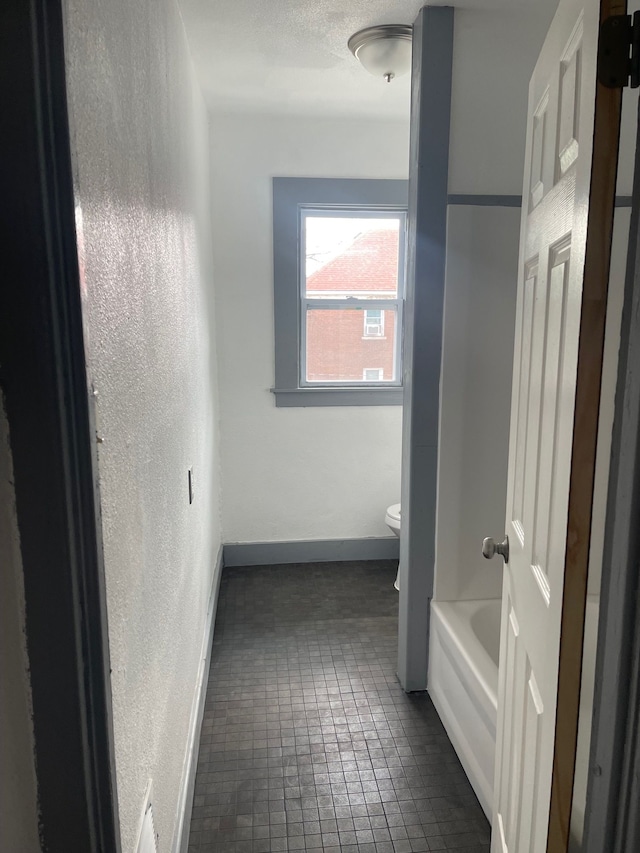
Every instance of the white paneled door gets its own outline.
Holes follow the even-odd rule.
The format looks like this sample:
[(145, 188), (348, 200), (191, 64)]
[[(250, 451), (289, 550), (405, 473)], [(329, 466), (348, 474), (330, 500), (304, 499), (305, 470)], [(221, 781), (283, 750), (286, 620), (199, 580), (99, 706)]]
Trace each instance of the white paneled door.
[(501, 625), (500, 675), (492, 853), (543, 853), (547, 845), (553, 762), (569, 502), (579, 341), (591, 182), (596, 84), (596, 56), (600, 9), (598, 0), (561, 0), (530, 83), (527, 141), (523, 196), (510, 440), (506, 530), (509, 540), (509, 559), (505, 565)]

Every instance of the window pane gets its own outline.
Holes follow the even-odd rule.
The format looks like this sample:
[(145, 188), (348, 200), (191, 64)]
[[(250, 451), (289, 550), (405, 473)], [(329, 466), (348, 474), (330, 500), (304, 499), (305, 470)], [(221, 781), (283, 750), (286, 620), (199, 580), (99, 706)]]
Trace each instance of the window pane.
[(397, 380), (395, 360), (396, 326), (397, 312), (391, 308), (381, 311), (384, 330), (384, 335), (366, 336), (363, 332), (363, 311), (354, 309), (326, 309), (316, 308), (307, 310), (306, 325), (306, 382), (362, 382), (366, 370), (374, 368), (383, 370), (377, 381), (393, 382)]
[(305, 231), (305, 293), (308, 298), (346, 298), (350, 296), (361, 298), (396, 298), (398, 291), (398, 270), (400, 223), (399, 218), (363, 218), (316, 216), (307, 213), (302, 220)]

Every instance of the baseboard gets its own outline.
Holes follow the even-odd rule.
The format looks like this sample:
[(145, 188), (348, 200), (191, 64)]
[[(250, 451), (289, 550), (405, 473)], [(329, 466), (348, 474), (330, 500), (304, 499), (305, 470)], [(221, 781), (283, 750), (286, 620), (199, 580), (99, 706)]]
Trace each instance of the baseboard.
[(399, 539), (394, 536), (390, 537), (325, 540), (304, 540), (273, 542), (229, 543), (224, 545), (224, 567), (230, 567), (318, 562), (362, 561), (390, 559), (399, 559)]
[(206, 690), (211, 657), (213, 634), (223, 562), (223, 547), (221, 544), (217, 556), (208, 606), (198, 676), (193, 699), (189, 730), (184, 762), (177, 817), (172, 848), (174, 853), (186, 853), (188, 846), (191, 814), (193, 806), (197, 761), (206, 694)]

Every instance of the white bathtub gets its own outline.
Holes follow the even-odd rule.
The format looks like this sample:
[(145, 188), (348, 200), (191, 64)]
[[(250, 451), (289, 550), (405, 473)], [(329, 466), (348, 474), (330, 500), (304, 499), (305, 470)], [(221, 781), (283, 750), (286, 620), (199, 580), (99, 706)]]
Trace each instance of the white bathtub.
[(455, 602), (431, 602), (431, 612), (428, 691), (481, 805), (490, 821), (492, 814), (494, 761), (496, 740), (497, 702), (501, 599)]
[[(488, 819), (492, 818), (493, 783), (496, 736), (498, 671), (501, 600), (491, 599), (462, 602), (431, 602), (431, 615), (428, 690), (451, 741)], [(588, 596), (586, 612), (583, 670), (573, 803), (571, 818), (570, 851), (581, 849), (587, 782), (599, 602), (597, 596)]]

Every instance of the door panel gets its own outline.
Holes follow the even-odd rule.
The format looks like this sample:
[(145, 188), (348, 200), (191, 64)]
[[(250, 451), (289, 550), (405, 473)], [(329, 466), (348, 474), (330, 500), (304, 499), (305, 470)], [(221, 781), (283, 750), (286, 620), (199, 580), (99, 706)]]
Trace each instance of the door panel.
[(578, 157), (579, 110), (580, 101), (579, 97), (580, 87), (582, 28), (582, 21), (580, 21), (568, 45), (560, 64), (559, 126), (557, 137), (556, 179), (560, 179)]
[(550, 559), (551, 533), (551, 521), (556, 515), (553, 508), (555, 474), (563, 448), (559, 446), (559, 430), (561, 418), (560, 387), (565, 341), (564, 331), (565, 327), (569, 273), (570, 243), (568, 238), (551, 252), (546, 293), (546, 314), (542, 335), (545, 341), (540, 392), (540, 428), (535, 473), (535, 507), (532, 523), (532, 551), (531, 568), (547, 605), (549, 604), (551, 587), (550, 574), (554, 564)]
[(530, 179), (531, 187), (529, 198), (529, 206), (531, 210), (537, 205), (544, 195), (545, 189), (545, 158), (548, 148), (548, 142), (547, 117), (549, 101), (549, 93), (547, 89), (537, 107), (533, 117), (532, 142), (532, 154), (531, 175)]
[(515, 425), (516, 433), (516, 443), (515, 462), (513, 475), (515, 479), (513, 491), (512, 523), (521, 545), (524, 545), (524, 526), (525, 464), (529, 415), (529, 375), (531, 363), (533, 317), (535, 296), (538, 286), (538, 263), (537, 258), (528, 263), (524, 275), (524, 292), (521, 302), (521, 336), (520, 357), (517, 373), (518, 417)]
[(497, 833), (499, 850), (525, 853), (536, 849), (535, 838), (545, 829), (543, 825), (546, 817), (538, 814), (539, 806), (536, 794), (539, 785), (540, 767), (540, 751), (544, 705), (527, 653), (521, 638), (519, 625), (510, 597), (506, 593), (504, 602), (507, 609), (505, 648), (505, 665), (511, 676), (508, 680), (508, 692), (505, 697), (504, 720), (505, 738), (499, 775), (501, 779), (498, 797), (507, 807), (497, 815), (497, 824), (494, 828), (494, 841)]

